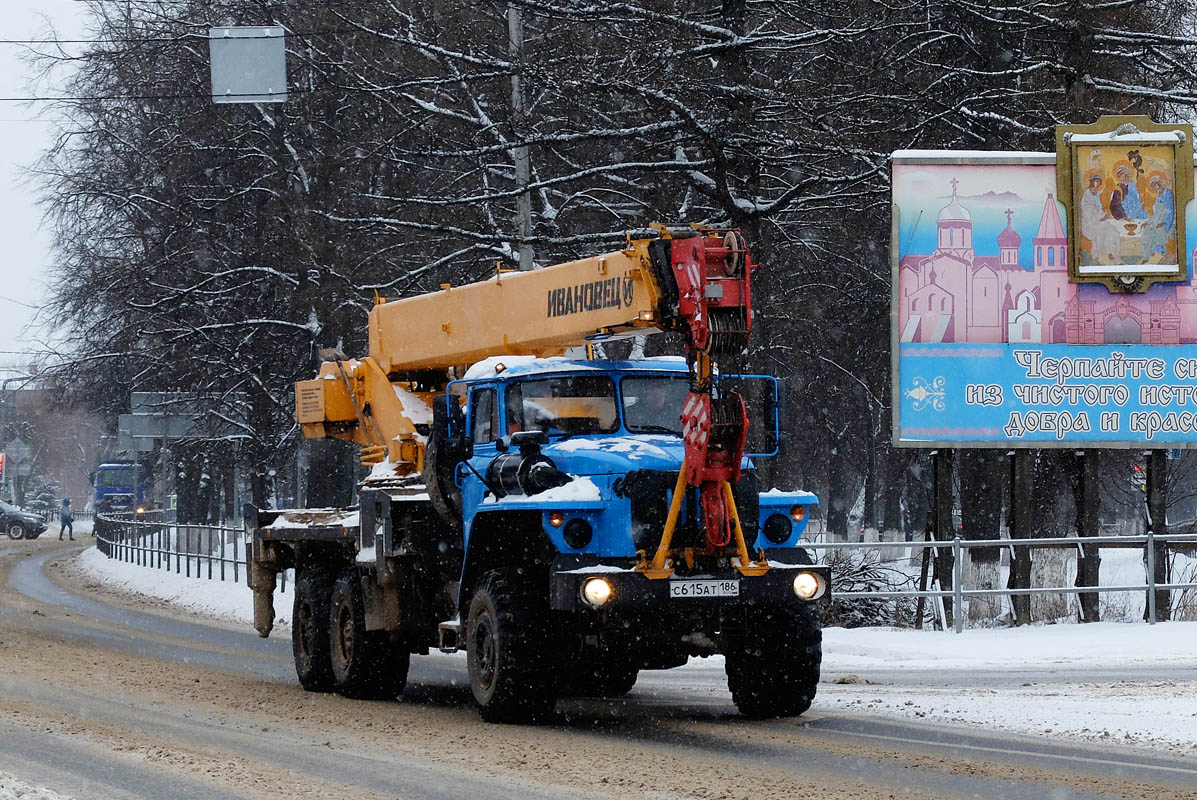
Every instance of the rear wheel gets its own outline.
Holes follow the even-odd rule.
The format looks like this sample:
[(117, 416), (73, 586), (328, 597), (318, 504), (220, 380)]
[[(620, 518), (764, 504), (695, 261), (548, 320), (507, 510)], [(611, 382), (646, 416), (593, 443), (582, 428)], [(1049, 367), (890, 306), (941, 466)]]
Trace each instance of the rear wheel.
[(329, 638), (330, 599), (332, 588), (332, 578), (325, 570), (318, 568), (302, 569), (296, 581), (292, 620), (292, 637), (294, 661), (298, 678), (304, 690), (326, 692), (332, 689), (332, 672), (330, 659)]
[(402, 692), (406, 684), (410, 655), (406, 647), (390, 641), (384, 631), (367, 631), (365, 623), (365, 606), (360, 580), (356, 569), (351, 568), (344, 570), (333, 586), (330, 605), (329, 638), (333, 686), (338, 693), (346, 697), (365, 699), (392, 699)]
[(557, 687), (548, 626), (550, 614), (546, 597), (514, 576), (499, 572), (489, 572), (482, 576), (471, 602), (467, 623), (467, 657), (472, 693), (484, 719), (491, 722), (512, 723), (534, 721), (548, 716), (555, 706)]
[(743, 715), (758, 719), (799, 715), (808, 709), (814, 699), (820, 674), (822, 635), (818, 609), (813, 603), (796, 608), (774, 608), (754, 609), (749, 612), (746, 631), (739, 649), (726, 655), (726, 671), (733, 700)]
[(19, 540), (24, 538), (25, 532), (23, 526), (18, 523), (13, 523), (8, 526), (6, 533), (9, 539), (14, 540)]

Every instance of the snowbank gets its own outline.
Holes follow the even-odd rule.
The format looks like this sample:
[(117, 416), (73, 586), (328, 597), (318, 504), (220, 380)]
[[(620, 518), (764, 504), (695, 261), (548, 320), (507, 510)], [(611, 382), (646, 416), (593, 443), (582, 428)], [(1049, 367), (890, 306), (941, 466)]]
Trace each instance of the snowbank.
[(66, 796), (42, 787), (34, 787), (20, 781), (12, 774), (0, 771), (0, 800), (71, 800)]
[(958, 635), (939, 631), (869, 628), (856, 629), (830, 628), (824, 630), (824, 649), (835, 668), (846, 670), (885, 669), (962, 669), (1123, 668), (1181, 666), (1197, 668), (1197, 622), (1173, 622), (1151, 626), (1144, 623), (1096, 623), (967, 630)]
[[(225, 564), (227, 580), (207, 579), (207, 562), (202, 563), (191, 557), (191, 574), (205, 576), (198, 578), (179, 574), (171, 570), (144, 567), (109, 559), (93, 547), (77, 555), (76, 563), (89, 575), (106, 585), (122, 591), (153, 598), (202, 615), (252, 625), (252, 592), (247, 585), (244, 569), (239, 572), (240, 583), (232, 582), (232, 566)], [(276, 624), (288, 625), (291, 611), (293, 582), (289, 577), (284, 587), (281, 581), (275, 593)], [(218, 574), (219, 565), (214, 565), (214, 575)]]

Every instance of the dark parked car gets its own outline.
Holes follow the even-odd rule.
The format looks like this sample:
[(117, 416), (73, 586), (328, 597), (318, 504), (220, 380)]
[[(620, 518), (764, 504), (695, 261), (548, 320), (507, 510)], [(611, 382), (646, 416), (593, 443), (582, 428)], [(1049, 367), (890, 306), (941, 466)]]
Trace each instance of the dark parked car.
[(36, 515), (18, 508), (4, 501), (0, 501), (0, 529), (11, 539), (35, 539), (48, 528), (44, 519)]

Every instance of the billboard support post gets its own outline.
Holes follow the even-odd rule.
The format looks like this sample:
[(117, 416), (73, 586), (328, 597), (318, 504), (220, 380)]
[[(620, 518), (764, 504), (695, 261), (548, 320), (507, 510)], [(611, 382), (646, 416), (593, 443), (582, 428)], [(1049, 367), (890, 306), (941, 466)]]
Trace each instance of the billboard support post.
[[(1011, 497), (1012, 523), (1010, 531), (1011, 539), (1031, 539), (1032, 518), (1031, 514), (1032, 452), (1023, 448), (1011, 453)], [(1011, 561), (1007, 588), (1014, 590), (1030, 588), (1030, 580), (1032, 563), (1031, 550), (1028, 546), (1017, 546), (1012, 548), (1013, 554)], [(1016, 625), (1025, 625), (1031, 622), (1030, 595), (1011, 595), (1011, 601)]]
[[(942, 448), (932, 452), (933, 480), (933, 505), (935, 537), (938, 541), (946, 543), (951, 542), (955, 536), (952, 511), (954, 506), (953, 489), (953, 450)], [(954, 565), (953, 548), (945, 547), (935, 548), (935, 577), (939, 580), (941, 590), (948, 591), (953, 590)], [(944, 597), (945, 626), (953, 626), (953, 614), (957, 612), (950, 598)]]
[[(1081, 452), (1080, 490), (1077, 517), (1077, 533), (1080, 538), (1099, 536), (1100, 484), (1100, 450), (1088, 449)], [(1094, 544), (1081, 545), (1075, 585), (1079, 587), (1099, 586), (1100, 550)], [(1099, 595), (1095, 592), (1078, 594), (1082, 622), (1095, 622), (1100, 621)]]
[(1152, 624), (1159, 620), (1168, 620), (1170, 616), (1170, 593), (1166, 590), (1156, 590), (1154, 585), (1168, 583), (1168, 566), (1169, 556), (1167, 543), (1159, 540), (1167, 535), (1166, 507), (1167, 503), (1166, 481), (1167, 473), (1166, 450), (1147, 451), (1147, 504), (1149, 541), (1146, 547), (1146, 553), (1149, 588), (1147, 600), (1147, 621)]

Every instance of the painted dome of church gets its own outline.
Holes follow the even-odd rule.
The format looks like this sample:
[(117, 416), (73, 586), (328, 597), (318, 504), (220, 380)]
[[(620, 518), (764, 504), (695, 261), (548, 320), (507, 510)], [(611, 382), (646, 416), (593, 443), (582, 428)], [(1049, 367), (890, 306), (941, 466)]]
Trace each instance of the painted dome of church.
[(1007, 227), (997, 236), (997, 241), (999, 248), (1016, 248), (1020, 246), (1021, 242), (1021, 236), (1012, 228), (1008, 222)]
[(953, 220), (956, 221), (971, 221), (971, 216), (968, 210), (961, 206), (954, 190), (951, 202), (941, 210), (938, 216), (939, 221)]

